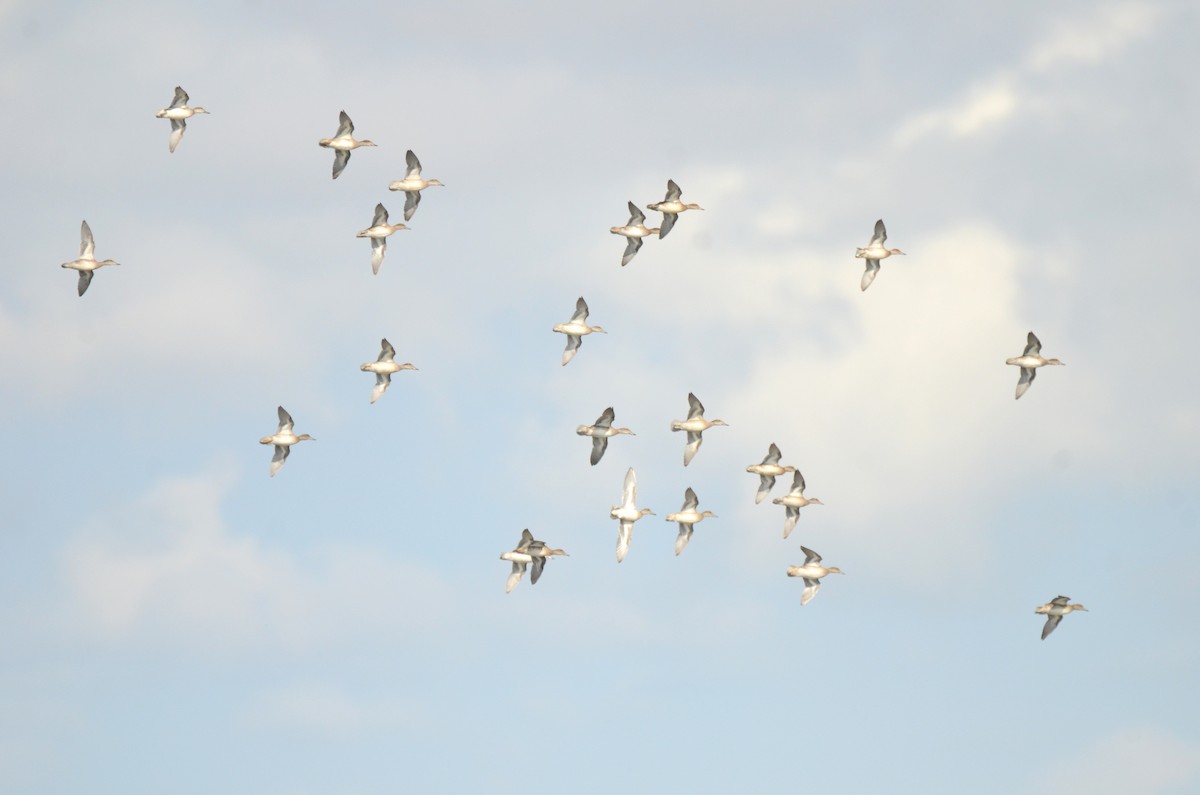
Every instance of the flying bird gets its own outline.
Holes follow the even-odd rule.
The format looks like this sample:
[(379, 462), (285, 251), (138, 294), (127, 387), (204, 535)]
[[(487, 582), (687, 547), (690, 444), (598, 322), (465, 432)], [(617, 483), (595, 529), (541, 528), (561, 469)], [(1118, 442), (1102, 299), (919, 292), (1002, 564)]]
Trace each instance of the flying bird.
[(1036, 376), (1036, 368), (1049, 365), (1066, 365), (1056, 358), (1048, 359), (1040, 356), (1041, 342), (1031, 330), (1027, 336), (1027, 343), (1023, 355), (1007, 359), (1006, 364), (1020, 367), (1020, 375), (1015, 394), (1015, 399), (1019, 399), (1030, 387)]
[(270, 467), (270, 477), (274, 477), (283, 466), (287, 459), (292, 445), (302, 441), (315, 439), (307, 434), (297, 436), (293, 430), (294, 422), (291, 415), (280, 405), (277, 410), (279, 421), (277, 432), (272, 435), (261, 438), (259, 443), (265, 445), (272, 444), (275, 450)]
[(1082, 604), (1069, 604), (1070, 597), (1060, 595), (1046, 604), (1035, 608), (1035, 614), (1042, 614), (1047, 615), (1047, 620), (1043, 627), (1040, 639), (1044, 640), (1058, 625), (1064, 616), (1074, 611), (1088, 611)]
[(820, 565), (822, 558), (815, 552), (801, 545), (801, 550), (805, 553), (806, 557), (804, 564), (800, 566), (790, 566), (787, 570), (787, 577), (802, 577), (805, 585), (801, 598), (801, 606), (805, 605), (814, 598), (821, 586), (820, 579), (831, 573), (842, 574), (846, 573), (835, 567), (827, 567)]
[(688, 393), (689, 409), (688, 419), (682, 421), (671, 421), (671, 431), (687, 431), (687, 443), (685, 447), (683, 463), (686, 468), (698, 450), (702, 442), (702, 432), (713, 426), (729, 426), (725, 421), (719, 419), (708, 421), (703, 416), (705, 410), (703, 406), (693, 393)]
[(350, 159), (351, 150), (359, 147), (368, 146), (373, 147), (378, 145), (367, 139), (357, 140), (353, 137), (354, 125), (344, 110), (339, 114), (339, 125), (334, 137), (319, 140), (319, 146), (335, 150), (335, 158), (332, 171), (332, 178), (336, 179), (342, 172)]
[(818, 498), (805, 498), (804, 493), (806, 485), (800, 470), (795, 470), (792, 486), (788, 494), (781, 498), (772, 499), (773, 504), (786, 506), (786, 518), (783, 532), (783, 536), (786, 540), (798, 521), (800, 508), (813, 504), (823, 504)]
[(169, 150), (172, 154), (180, 142), (186, 129), (186, 120), (196, 114), (209, 114), (207, 110), (201, 107), (190, 107), (186, 104), (189, 100), (188, 94), (180, 87), (176, 86), (173, 100), (169, 106), (156, 112), (156, 118), (168, 118), (171, 123), (171, 133), (169, 139)]
[(664, 200), (660, 202), (648, 204), (646, 208), (663, 213), (663, 218), (659, 234), (660, 239), (664, 239), (674, 226), (679, 214), (688, 210), (704, 210), (698, 204), (686, 203), (681, 202), (681, 189), (673, 180), (669, 179), (667, 185), (667, 190)]
[(636, 475), (632, 466), (627, 472), (624, 480), (622, 501), (621, 505), (612, 507), (610, 517), (619, 520), (619, 532), (616, 550), (616, 555), (618, 563), (622, 562), (630, 547), (633, 524), (645, 515), (654, 515), (653, 511), (647, 508), (638, 509), (636, 505)]
[(376, 377), (376, 383), (371, 392), (370, 403), (372, 404), (380, 398), (390, 385), (392, 374), (404, 370), (415, 370), (419, 369), (409, 363), (397, 364), (394, 360), (396, 351), (385, 337), (381, 341), (381, 349), (378, 359), (374, 362), (363, 363), (360, 367), (361, 371), (374, 373)]
[(515, 549), (501, 554), (500, 559), (512, 562), (512, 570), (506, 581), (505, 592), (509, 593), (516, 587), (529, 565), (532, 564), (531, 585), (538, 582), (547, 560), (556, 555), (569, 556), (564, 550), (549, 548), (543, 541), (535, 540), (531, 532), (525, 528)]
[(81, 226), (81, 238), (80, 255), (78, 259), (62, 264), (61, 268), (72, 269), (79, 272), (78, 293), (80, 297), (86, 292), (92, 280), (94, 271), (102, 266), (116, 266), (120, 263), (110, 259), (97, 261), (94, 256), (95, 242), (89, 226), (85, 219)]
[(589, 308), (582, 295), (577, 301), (575, 313), (568, 322), (555, 325), (553, 331), (567, 335), (567, 343), (562, 358), (563, 367), (572, 360), (581, 345), (582, 336), (594, 333), (607, 333), (604, 329), (598, 326), (589, 326), (586, 322), (589, 312)]
[(863, 258), (866, 262), (866, 268), (861, 281), (861, 290), (865, 291), (874, 280), (879, 271), (881, 260), (893, 255), (902, 255), (906, 253), (898, 249), (887, 249), (884, 245), (887, 239), (887, 233), (883, 222), (880, 218), (875, 225), (873, 235), (867, 247), (856, 249), (856, 258)]
[(646, 228), (645, 223), (645, 215), (630, 201), (628, 205), (630, 216), (627, 225), (611, 227), (610, 233), (621, 235), (628, 239), (621, 263), (622, 267), (630, 262), (642, 246), (643, 238), (660, 231), (658, 228)]
[(694, 525), (706, 518), (717, 518), (716, 514), (709, 511), (698, 512), (698, 499), (693, 489), (689, 486), (685, 491), (684, 501), (681, 510), (675, 513), (670, 513), (665, 517), (666, 521), (678, 523), (679, 531), (675, 545), (675, 555), (679, 555), (689, 542), (693, 532)]
[(388, 224), (389, 213), (384, 206), (380, 203), (376, 206), (371, 227), (357, 233), (355, 237), (364, 238), (370, 238), (372, 250), (371, 262), (373, 273), (377, 275), (381, 266), (386, 250), (386, 238), (398, 231), (410, 229), (404, 223)]
[(608, 406), (596, 421), (594, 425), (579, 425), (576, 430), (577, 435), (591, 437), (593, 441), (590, 462), (593, 467), (601, 460), (607, 448), (609, 437), (622, 434), (635, 435), (629, 428), (612, 427), (615, 416), (613, 408)]
[(392, 191), (403, 191), (406, 197), (404, 211), (404, 221), (410, 221), (421, 200), (421, 192), (426, 188), (434, 186), (445, 186), (437, 179), (427, 180), (421, 177), (422, 168), (419, 160), (412, 150), (407, 150), (406, 159), (408, 169), (404, 180), (390, 182), (388, 189)]
[(759, 504), (769, 493), (775, 484), (777, 476), (796, 471), (794, 466), (780, 466), (781, 452), (775, 443), (771, 443), (767, 454), (761, 463), (747, 466), (745, 471), (758, 475), (760, 479), (760, 485), (755, 497), (755, 503)]

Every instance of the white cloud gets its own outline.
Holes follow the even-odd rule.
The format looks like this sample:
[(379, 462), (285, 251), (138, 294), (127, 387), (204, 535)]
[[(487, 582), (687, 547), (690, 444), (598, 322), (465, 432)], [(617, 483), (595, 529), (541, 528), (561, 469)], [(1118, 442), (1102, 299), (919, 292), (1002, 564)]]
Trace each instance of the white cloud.
[(1131, 43), (1148, 35), (1154, 30), (1160, 15), (1156, 9), (1139, 5), (1121, 5), (1100, 9), (1089, 18), (1081, 20), (1074, 17), (1061, 21), (1052, 33), (1036, 45), (1018, 62), (976, 82), (967, 89), (965, 96), (931, 109), (916, 112), (903, 121), (892, 136), (893, 145), (903, 148), (929, 137), (968, 138), (987, 133), (1027, 112), (1052, 113), (1061, 103), (1041, 100), (1038, 79), (1047, 72), (1071, 64), (1093, 65), (1116, 56)]
[(1181, 791), (1184, 786), (1190, 790), (1200, 785), (1200, 745), (1185, 740), (1154, 727), (1127, 728), (1104, 738), (1068, 757), (1055, 762), (1038, 775), (1026, 791), (1032, 795), (1123, 795), (1129, 792), (1144, 795)]
[(1080, 20), (1074, 17), (1061, 21), (1054, 32), (1033, 48), (1025, 62), (1030, 71), (1045, 71), (1062, 65), (1075, 63), (1086, 64), (1097, 63), (1118, 53), (1131, 43), (1148, 35), (1154, 30), (1161, 15), (1159, 9), (1144, 3), (1111, 6), (1100, 9), (1089, 19)]
[(71, 616), (89, 632), (106, 641), (162, 642), (212, 651), (261, 645), (307, 649), (357, 631), (433, 625), (443, 611), (450, 610), (446, 588), (435, 576), (417, 566), (397, 562), (374, 550), (329, 543), (315, 552), (314, 563), (252, 537), (236, 535), (227, 528), (219, 510), (225, 485), (220, 477), (202, 476), (164, 481), (126, 509), (103, 518), (68, 543), (63, 554), (64, 573), (72, 595)]

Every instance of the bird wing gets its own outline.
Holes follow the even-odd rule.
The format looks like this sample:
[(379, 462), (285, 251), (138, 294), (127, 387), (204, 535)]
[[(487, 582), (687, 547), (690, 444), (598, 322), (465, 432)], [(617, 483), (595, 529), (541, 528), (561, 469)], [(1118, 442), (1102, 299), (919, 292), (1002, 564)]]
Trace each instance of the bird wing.
[(816, 552), (801, 545), (801, 551), (805, 553), (806, 557), (804, 565), (807, 566), (814, 563), (820, 563), (822, 559)]
[(405, 191), (404, 221), (411, 220), (421, 200), (421, 191)]
[(667, 185), (667, 191), (664, 201), (679, 201), (681, 197), (681, 188), (671, 179), (669, 179)]
[(616, 550), (616, 554), (618, 562), (622, 561), (627, 553), (631, 542), (631, 538), (633, 523), (626, 520), (621, 520), (619, 524), (619, 532)]
[(806, 487), (805, 481), (801, 472), (798, 469), (794, 474), (793, 481), (788, 495), (796, 495), (803, 496), (803, 493)]
[(1034, 333), (1030, 331), (1027, 336), (1027, 344), (1024, 350), (1024, 355), (1038, 355), (1041, 349), (1041, 345), (1040, 341)]
[(1020, 375), (1015, 395), (1015, 399), (1019, 399), (1028, 389), (1036, 377), (1037, 371), (1033, 368), (1028, 368), (1022, 367), (1020, 370)]
[(422, 169), (421, 163), (413, 151), (411, 149), (406, 152), (406, 158), (407, 168), (406, 179), (414, 177), (420, 177)]
[(349, 117), (343, 109), (339, 115), (339, 125), (334, 137), (337, 138), (351, 136), (354, 130), (354, 125)]
[(820, 581), (808, 578), (804, 578), (805, 587), (801, 597), (801, 606), (805, 605), (813, 599), (820, 588)]
[(874, 227), (873, 235), (867, 248), (875, 246), (882, 246), (887, 238), (886, 228), (882, 219), (878, 219)]
[(659, 238), (662, 239), (671, 231), (679, 215), (671, 213), (663, 213), (663, 219), (660, 226)]
[(378, 203), (375, 209), (371, 227), (382, 226), (388, 222), (388, 212), (382, 203)]
[(596, 421), (593, 427), (600, 428), (611, 428), (613, 422), (615, 418), (615, 414), (612, 407), (607, 407)]
[(679, 523), (679, 532), (675, 544), (675, 554), (679, 555), (689, 542), (693, 532), (693, 527), (685, 523)]
[(528, 549), (531, 545), (535, 543), (535, 539), (532, 533), (527, 528), (522, 531), (521, 537), (515, 551), (520, 551)]
[(185, 106), (189, 99), (189, 95), (179, 86), (175, 86), (174, 96), (171, 103), (168, 107), (168, 110)]
[(590, 463), (594, 466), (601, 460), (606, 450), (608, 443), (608, 437), (593, 437), (592, 451), (590, 457)]
[(270, 468), (270, 477), (274, 477), (283, 466), (290, 452), (290, 446), (275, 445), (274, 454), (271, 461)]
[(381, 341), (381, 351), (377, 360), (378, 361), (393, 361), (396, 353), (394, 348), (385, 337)]
[(799, 517), (799, 509), (792, 506), (785, 506), (786, 514), (783, 536), (786, 540), (795, 527)]
[(562, 365), (565, 366), (575, 355), (581, 344), (582, 339), (581, 336), (568, 334), (566, 344), (562, 358)]
[(291, 416), (282, 406), (277, 407), (277, 412), (279, 423), (277, 433), (288, 432), (292, 431), (294, 424), (293, 418)]
[(1050, 604), (1062, 607), (1068, 606), (1070, 599), (1069, 597), (1060, 595), (1055, 598), (1056, 599), (1051, 600)]
[(85, 259), (94, 259), (94, 248), (95, 244), (93, 234), (85, 219), (81, 226), (81, 235), (80, 258)]
[(185, 120), (179, 119), (171, 119), (171, 132), (169, 138), (169, 152), (173, 153), (181, 141), (186, 129), (186, 124)]
[(634, 226), (643, 225), (646, 219), (645, 215), (640, 210), (632, 201), (628, 201), (628, 206), (630, 213), (630, 217), (627, 226)]
[(879, 259), (865, 259), (866, 266), (860, 284), (861, 290), (864, 291), (869, 287), (876, 277), (880, 269)]
[(376, 383), (371, 392), (370, 403), (372, 404), (378, 400), (384, 393), (390, 385), (391, 381), (391, 373), (376, 373)]
[(335, 179), (340, 175), (345, 168), (350, 158), (351, 154), (349, 150), (335, 150), (334, 161), (332, 172), (332, 178)]
[(702, 433), (694, 431), (687, 431), (687, 442), (684, 453), (684, 466), (687, 466), (694, 457), (698, 450), (702, 442)]
[(767, 454), (763, 459), (762, 464), (769, 464), (778, 465), (781, 459), (781, 452), (775, 443), (771, 443)]
[(631, 466), (628, 470), (623, 483), (623, 506), (634, 508), (636, 505), (636, 475), (635, 471)]
[(1062, 615), (1049, 614), (1041, 634), (1041, 639), (1044, 640), (1058, 625), (1062, 619)]
[(83, 271), (79, 271), (78, 288), (78, 295), (82, 296), (86, 291), (91, 282), (93, 275), (93, 271)]
[(692, 392), (688, 394), (689, 409), (688, 420), (702, 418), (705, 410), (702, 404)]
[(757, 504), (761, 503), (771, 490), (775, 484), (776, 480), (775, 476), (760, 475), (760, 485), (756, 493), (755, 502)]
[(509, 593), (517, 586), (525, 571), (527, 563), (514, 561), (512, 564), (512, 570), (506, 581), (505, 588), (505, 592)]
[(545, 565), (546, 557), (534, 557), (532, 561), (531, 584), (537, 584)]
[(577, 299), (575, 311), (570, 320), (570, 322), (585, 322), (589, 314), (589, 309), (587, 304), (582, 296)]
[(628, 264), (633, 258), (642, 246), (643, 240), (639, 238), (628, 238), (626, 247), (622, 257), (621, 263), (622, 267)]
[(698, 498), (694, 491), (691, 487), (687, 487), (685, 491), (685, 499), (681, 511), (694, 511), (698, 506)]
[(377, 275), (382, 264), (386, 251), (387, 242), (385, 238), (371, 238), (371, 246), (372, 250), (371, 263), (373, 274)]

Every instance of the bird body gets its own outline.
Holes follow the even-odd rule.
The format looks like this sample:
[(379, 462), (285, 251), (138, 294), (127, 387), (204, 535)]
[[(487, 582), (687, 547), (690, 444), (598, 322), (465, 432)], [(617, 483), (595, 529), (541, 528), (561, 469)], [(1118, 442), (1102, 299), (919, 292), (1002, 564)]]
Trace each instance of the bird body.
[(880, 218), (875, 225), (873, 235), (867, 247), (863, 248), (857, 248), (855, 256), (866, 260), (866, 267), (861, 282), (861, 288), (864, 292), (873, 281), (878, 273), (880, 266), (880, 261), (892, 255), (904, 255), (905, 253), (898, 249), (888, 249), (884, 245), (887, 239), (887, 233), (883, 222)]
[(799, 470), (795, 470), (792, 486), (788, 494), (781, 498), (772, 499), (773, 504), (786, 506), (786, 516), (783, 534), (784, 539), (788, 538), (798, 521), (800, 508), (813, 504), (823, 504), (818, 498), (805, 498), (804, 493), (806, 485), (802, 474)]
[(642, 245), (642, 238), (661, 232), (659, 228), (646, 228), (645, 223), (645, 215), (630, 201), (628, 205), (630, 216), (628, 223), (624, 226), (610, 227), (610, 233), (625, 236), (628, 240), (621, 262), (622, 267), (628, 264), (636, 254)]
[(760, 485), (755, 497), (755, 503), (759, 504), (769, 493), (775, 484), (775, 478), (780, 475), (797, 471), (794, 466), (780, 466), (781, 452), (775, 443), (771, 443), (767, 454), (761, 463), (747, 466), (746, 471), (760, 476)]
[(821, 586), (820, 580), (829, 574), (845, 574), (838, 567), (826, 567), (821, 564), (822, 558), (815, 552), (801, 545), (801, 549), (806, 555), (805, 563), (800, 566), (790, 566), (787, 570), (787, 576), (804, 578), (805, 588), (801, 597), (801, 606), (805, 605), (814, 598)]
[(81, 226), (81, 242), (79, 258), (61, 265), (65, 269), (71, 269), (79, 271), (78, 294), (81, 298), (89, 287), (95, 270), (105, 266), (116, 266), (120, 263), (110, 259), (97, 261), (94, 256), (95, 243), (93, 235), (85, 219)]
[(319, 146), (335, 150), (335, 158), (332, 173), (333, 180), (337, 178), (347, 165), (350, 158), (350, 152), (354, 149), (365, 146), (371, 147), (378, 146), (373, 142), (366, 139), (358, 140), (353, 137), (354, 125), (344, 110), (339, 114), (339, 125), (334, 137), (319, 140)]
[(181, 87), (177, 86), (171, 105), (167, 108), (159, 110), (155, 114), (157, 118), (165, 118), (170, 120), (172, 128), (169, 140), (169, 151), (173, 153), (181, 140), (186, 128), (186, 120), (197, 114), (209, 114), (207, 110), (202, 107), (190, 107), (186, 104), (189, 100), (188, 95)]
[(1066, 366), (1063, 362), (1055, 358), (1048, 359), (1040, 355), (1041, 344), (1034, 332), (1029, 331), (1027, 335), (1027, 344), (1022, 355), (1007, 359), (1006, 364), (1020, 367), (1020, 374), (1015, 393), (1015, 399), (1019, 399), (1030, 387), (1036, 376), (1036, 372), (1038, 367), (1055, 365)]
[(635, 435), (630, 429), (615, 427), (612, 424), (615, 418), (615, 414), (612, 407), (607, 407), (593, 425), (583, 425), (577, 426), (576, 433), (581, 436), (587, 436), (593, 438), (593, 445), (590, 462), (593, 467), (600, 461), (607, 447), (608, 439), (613, 436), (622, 434)]
[(689, 542), (693, 532), (694, 525), (706, 518), (717, 518), (716, 514), (706, 510), (702, 512), (698, 511), (698, 499), (693, 489), (689, 486), (685, 491), (685, 498), (680, 512), (666, 514), (665, 521), (678, 523), (679, 531), (675, 546), (675, 555), (679, 555)]
[(1044, 640), (1058, 625), (1064, 616), (1075, 611), (1088, 611), (1082, 604), (1070, 604), (1070, 597), (1060, 595), (1048, 603), (1035, 608), (1035, 614), (1042, 614), (1047, 615), (1047, 620), (1043, 627), (1040, 639)]
[(419, 160), (412, 150), (407, 150), (406, 155), (407, 172), (404, 179), (391, 182), (387, 188), (392, 191), (403, 191), (406, 195), (406, 201), (404, 211), (404, 221), (410, 220), (415, 212), (421, 200), (421, 191), (429, 187), (445, 185), (437, 179), (426, 179), (421, 176), (422, 168)]
[(404, 223), (392, 224), (388, 223), (389, 213), (381, 202), (376, 207), (372, 222), (372, 226), (357, 233), (355, 237), (371, 239), (372, 257), (371, 261), (373, 273), (377, 275), (381, 266), (386, 250), (386, 238), (398, 231), (410, 229)]
[(589, 326), (586, 321), (589, 313), (589, 307), (581, 295), (577, 300), (575, 313), (568, 322), (555, 325), (553, 331), (567, 335), (567, 343), (563, 353), (561, 362), (564, 367), (575, 355), (581, 344), (582, 337), (592, 333), (607, 333), (604, 329), (598, 326)]
[(268, 445), (274, 445), (275, 450), (270, 469), (270, 477), (274, 477), (283, 466), (290, 452), (290, 447), (298, 442), (315, 439), (307, 434), (295, 435), (294, 430), (294, 422), (291, 415), (280, 405), (277, 410), (279, 421), (277, 432), (272, 435), (261, 438), (259, 444)]
[(619, 530), (616, 554), (618, 563), (622, 562), (628, 551), (631, 541), (633, 524), (645, 515), (653, 515), (653, 511), (647, 508), (638, 509), (636, 505), (636, 474), (633, 468), (629, 468), (624, 480), (622, 500), (621, 505), (612, 507), (610, 517), (619, 521)]
[(679, 215), (688, 210), (704, 210), (698, 204), (690, 203), (682, 203), (681, 198), (681, 189), (673, 180), (669, 179), (667, 185), (667, 190), (664, 200), (660, 202), (648, 204), (646, 208), (663, 213), (663, 219), (659, 233), (659, 239), (665, 238), (674, 225)]
[(396, 351), (385, 337), (381, 341), (381, 351), (376, 361), (365, 363), (360, 366), (360, 371), (371, 372), (376, 375), (376, 383), (372, 390), (370, 400), (372, 404), (378, 400), (391, 384), (391, 374), (405, 370), (418, 370), (410, 363), (396, 363), (394, 359)]
[(693, 393), (689, 393), (689, 414), (686, 420), (671, 422), (671, 431), (687, 431), (687, 442), (684, 453), (684, 466), (688, 466), (702, 443), (702, 432), (713, 426), (729, 426), (726, 422), (720, 419), (706, 420), (703, 416), (705, 410), (703, 406)]
[(531, 584), (537, 584), (547, 560), (556, 555), (569, 556), (564, 550), (550, 548), (542, 541), (535, 539), (529, 530), (525, 529), (515, 549), (501, 554), (499, 559), (512, 562), (512, 570), (506, 581), (505, 592), (509, 593), (516, 587), (529, 565), (532, 564)]

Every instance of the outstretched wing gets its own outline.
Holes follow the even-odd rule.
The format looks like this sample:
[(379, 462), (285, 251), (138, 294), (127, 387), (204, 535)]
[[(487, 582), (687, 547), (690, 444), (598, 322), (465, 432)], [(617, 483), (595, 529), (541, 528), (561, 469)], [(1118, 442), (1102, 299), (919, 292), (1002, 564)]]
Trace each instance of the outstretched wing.
[(292, 431), (294, 424), (293, 418), (291, 416), (282, 406), (277, 407), (277, 412), (279, 423), (277, 433), (280, 433), (285, 431), (290, 432)]
[(388, 223), (388, 212), (382, 203), (378, 203), (375, 209), (371, 227), (381, 226)]
[(592, 451), (590, 457), (590, 463), (594, 466), (601, 460), (607, 448), (608, 442), (608, 437), (593, 437)]
[(1040, 355), (1041, 345), (1040, 341), (1034, 333), (1030, 331), (1027, 336), (1027, 343), (1023, 355)]
[(820, 563), (822, 559), (816, 552), (801, 545), (801, 551), (805, 553), (806, 557), (804, 565), (806, 566), (815, 563)]
[(1041, 639), (1044, 640), (1058, 625), (1062, 619), (1062, 615), (1049, 614), (1041, 634)]
[(176, 86), (175, 89), (174, 96), (171, 103), (168, 107), (168, 110), (185, 106), (189, 99), (188, 94), (180, 86)]
[(582, 296), (577, 299), (575, 311), (569, 322), (585, 322), (589, 314), (588, 305)]
[(411, 149), (406, 152), (406, 158), (407, 168), (406, 179), (416, 177), (420, 177), (422, 169), (421, 163), (413, 151)]
[(866, 267), (860, 283), (861, 290), (864, 291), (869, 287), (876, 277), (880, 269), (879, 259), (865, 259)]
[(684, 466), (688, 466), (694, 457), (702, 443), (702, 437), (701, 432), (687, 431), (687, 443), (685, 447), (683, 462)]
[(1035, 378), (1037, 373), (1036, 369), (1022, 367), (1020, 370), (1020, 375), (1015, 394), (1015, 399), (1019, 399), (1028, 389), (1031, 385)]
[(373, 274), (377, 275), (382, 264), (386, 251), (387, 242), (385, 238), (371, 238), (371, 244), (372, 250), (371, 263)]
[(171, 132), (169, 138), (169, 152), (173, 153), (181, 141), (186, 129), (186, 124), (185, 120), (179, 119), (171, 119)]
[(567, 342), (562, 357), (562, 365), (564, 366), (571, 361), (574, 356), (581, 345), (582, 337), (575, 335), (567, 335)]
[(81, 296), (86, 292), (91, 282), (93, 275), (93, 271), (79, 271), (78, 290), (78, 295)]
[(421, 200), (421, 191), (405, 191), (404, 221), (410, 220), (415, 213)]
[(290, 447), (286, 446), (276, 445), (274, 449), (274, 454), (270, 466), (270, 477), (274, 477), (283, 466), (290, 452)]
[(628, 238), (627, 243), (621, 262), (622, 268), (631, 261), (642, 246), (643, 240), (639, 238)]
[(332, 174), (332, 178), (336, 180), (345, 168), (350, 158), (351, 152), (348, 150), (336, 150), (335, 153)]
[(688, 419), (702, 418), (703, 414), (705, 410), (702, 404), (693, 393), (688, 393), (689, 409)]
[(685, 499), (681, 511), (685, 512), (697, 510), (698, 505), (698, 498), (694, 491), (691, 487), (687, 487), (685, 491)]
[(660, 226), (659, 238), (662, 239), (671, 231), (677, 219), (678, 215), (673, 213), (663, 213), (663, 219)]
[(337, 138), (351, 136), (354, 130), (354, 125), (349, 117), (343, 109), (339, 115), (339, 125), (334, 137)]
[(873, 234), (868, 247), (879, 246), (883, 245), (887, 238), (886, 228), (881, 218), (875, 223)]
[(640, 210), (632, 201), (628, 201), (628, 206), (630, 213), (630, 217), (627, 226), (633, 226), (644, 225), (646, 218), (644, 214)]
[(669, 179), (667, 185), (667, 190), (665, 198), (665, 201), (679, 201), (681, 197), (681, 188), (671, 179)]
[(80, 258), (85, 259), (94, 259), (94, 248), (95, 244), (93, 234), (88, 224), (85, 219), (81, 226), (81, 235)]
[(761, 503), (769, 493), (775, 484), (776, 480), (775, 476), (760, 475), (760, 485), (756, 493), (755, 502), (757, 504)]

